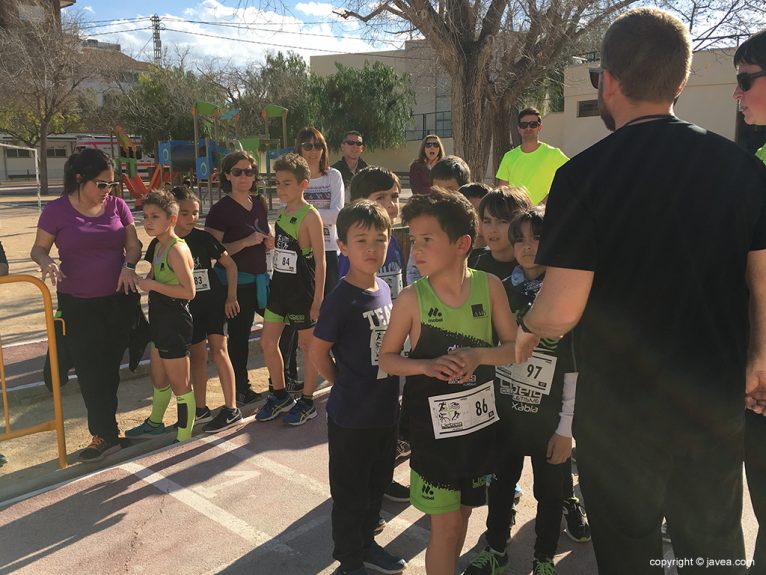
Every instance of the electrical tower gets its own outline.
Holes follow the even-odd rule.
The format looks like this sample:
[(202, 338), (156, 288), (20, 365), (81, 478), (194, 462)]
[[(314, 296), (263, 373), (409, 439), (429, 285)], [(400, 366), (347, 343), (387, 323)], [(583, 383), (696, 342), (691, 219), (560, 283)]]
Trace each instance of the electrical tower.
[(155, 65), (160, 66), (161, 62), (162, 54), (162, 46), (160, 34), (161, 26), (160, 21), (161, 23), (160, 17), (156, 14), (151, 17), (153, 33), (154, 53), (154, 61)]

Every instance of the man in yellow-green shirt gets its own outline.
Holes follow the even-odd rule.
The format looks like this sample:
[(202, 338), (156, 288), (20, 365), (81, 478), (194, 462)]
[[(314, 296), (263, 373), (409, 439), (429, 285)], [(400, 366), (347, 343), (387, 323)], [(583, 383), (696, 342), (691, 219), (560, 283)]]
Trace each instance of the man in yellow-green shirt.
[(567, 156), (559, 149), (539, 141), (539, 135), (542, 128), (541, 115), (537, 109), (531, 107), (521, 110), (518, 116), (518, 130), (522, 140), (521, 145), (511, 150), (504, 155), (496, 175), (499, 185), (507, 185), (524, 186), (528, 191), (533, 204), (545, 203), (555, 174), (558, 168), (568, 161)]

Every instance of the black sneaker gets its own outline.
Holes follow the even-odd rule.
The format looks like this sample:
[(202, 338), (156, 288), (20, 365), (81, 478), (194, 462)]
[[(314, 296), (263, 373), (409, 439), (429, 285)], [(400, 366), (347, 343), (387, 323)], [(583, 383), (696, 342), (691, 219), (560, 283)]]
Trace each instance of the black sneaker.
[[(5, 466), (3, 465), (7, 464), (7, 459), (4, 455), (0, 454), (0, 467)], [(384, 522), (384, 527), (385, 525), (385, 520)], [(382, 527), (381, 530), (382, 532)]]
[(285, 380), (286, 388), (288, 393), (294, 396), (301, 395), (304, 389), (304, 382), (300, 381), (288, 376)]
[(195, 420), (195, 424), (205, 423), (211, 421), (213, 418), (212, 412), (210, 410), (207, 406), (205, 406), (200, 408), (200, 407), (196, 408)]
[(579, 501), (576, 497), (564, 499), (563, 510), (563, 514), (567, 526), (565, 531), (569, 538), (576, 542), (585, 543), (591, 540), (591, 533), (585, 512)]
[(345, 570), (340, 566), (333, 571), (332, 575), (368, 575), (368, 571), (363, 567), (351, 570)]
[(236, 394), (236, 403), (237, 407), (240, 407), (254, 403), (262, 399), (263, 398), (263, 394), (256, 392), (251, 388), (248, 388), (245, 392)]
[(363, 561), (364, 567), (388, 574), (394, 575), (402, 572), (408, 566), (404, 559), (395, 557), (389, 553), (373, 540), (372, 546), (365, 551)]
[(382, 517), (378, 517), (378, 522), (374, 530), (374, 535), (378, 535), (383, 532), (387, 524), (385, 520)]
[(93, 435), (90, 445), (80, 452), (79, 459), (84, 462), (97, 462), (103, 459), (105, 456), (120, 450), (122, 446), (118, 438), (110, 439), (108, 440), (96, 435)]
[(394, 480), (393, 479), (384, 493), (384, 497), (392, 501), (410, 503), (410, 489)]
[(216, 433), (232, 427), (242, 420), (242, 416), (241, 411), (237, 408), (231, 409), (223, 407), (215, 417), (204, 427), (203, 431), (207, 433)]

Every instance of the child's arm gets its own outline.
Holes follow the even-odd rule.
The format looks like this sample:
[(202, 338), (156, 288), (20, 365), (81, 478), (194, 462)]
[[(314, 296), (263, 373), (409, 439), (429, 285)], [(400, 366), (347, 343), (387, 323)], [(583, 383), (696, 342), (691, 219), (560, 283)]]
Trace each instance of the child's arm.
[(309, 351), (309, 356), (315, 367), (321, 376), (326, 379), (329, 383), (334, 384), (337, 374), (337, 366), (330, 352), (335, 342), (330, 342), (313, 336)]
[(229, 255), (225, 250), (217, 260), (224, 268), (227, 280), (227, 296), (225, 304), (225, 314), (229, 320), (239, 314), (240, 308), (237, 298), (237, 266), (234, 260)]
[(242, 239), (225, 243), (223, 241), (224, 231), (209, 227), (205, 227), (204, 230), (211, 235), (222, 244), (230, 255), (233, 255), (248, 247), (254, 246), (264, 242), (268, 236), (260, 232), (256, 231)]
[(578, 373), (565, 373), (562, 397), (562, 409), (558, 426), (555, 433), (551, 437), (548, 443), (546, 457), (548, 463), (553, 464), (561, 464), (568, 460), (571, 455), (572, 447), (572, 423), (574, 412), (576, 388)]
[(514, 357), (515, 333), (515, 322), (509, 306), (507, 297), (501, 281), (495, 275), (487, 274), (490, 291), (490, 301), (492, 312), (492, 323), (501, 345), (494, 347), (461, 348), (450, 352), (450, 356), (456, 359), (461, 366), (459, 373), (462, 377), (460, 383), (466, 382), (471, 376), (479, 365), (505, 365), (513, 362)]
[(326, 274), (326, 269), (323, 228), (322, 220), (317, 211), (311, 209), (304, 220), (308, 226), (309, 240), (315, 263), (315, 288), (314, 297), (310, 312), (310, 319), (315, 322), (318, 318), (321, 305), (323, 299)]
[(382, 370), (391, 375), (402, 375), (406, 376), (422, 374), (445, 381), (449, 381), (457, 376), (460, 365), (457, 360), (448, 355), (432, 359), (413, 359), (401, 356), (401, 352), (406, 339), (409, 335), (414, 349), (419, 335), (419, 311), (417, 295), (413, 288), (407, 287), (401, 293), (394, 303), (388, 327), (381, 346), (379, 357), (379, 365)]
[(180, 244), (176, 243), (171, 248), (167, 257), (169, 266), (174, 272), (179, 282), (179, 285), (169, 285), (161, 283), (153, 279), (147, 279), (139, 280), (138, 285), (144, 291), (155, 291), (172, 298), (191, 300), (195, 297), (195, 288), (193, 280), (192, 272), (194, 265), (190, 250), (185, 244)]

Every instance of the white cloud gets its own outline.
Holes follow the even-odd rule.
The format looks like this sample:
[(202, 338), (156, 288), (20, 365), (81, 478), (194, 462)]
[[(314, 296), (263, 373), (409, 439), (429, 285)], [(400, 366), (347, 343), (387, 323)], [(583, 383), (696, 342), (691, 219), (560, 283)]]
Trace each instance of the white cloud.
[(95, 14), (95, 11), (92, 6), (88, 5), (82, 7), (82, 10), (91, 14)]
[(311, 2), (306, 3), (300, 2), (295, 5), (295, 9), (307, 15), (332, 17), (337, 19), (337, 16), (332, 12), (338, 8), (329, 3)]
[[(263, 62), (267, 51), (295, 51), (307, 59), (312, 55), (335, 53), (361, 52), (396, 48), (387, 43), (377, 45), (362, 37), (363, 27), (357, 22), (345, 22), (332, 14), (332, 4), (317, 2), (300, 3), (295, 6), (296, 12), (310, 17), (307, 24), (298, 16), (252, 7), (238, 8), (226, 6), (217, 0), (197, 0), (195, 4), (183, 10), (182, 15), (160, 14), (164, 28), (161, 33), (163, 48), (172, 56), (175, 51), (188, 52), (188, 58), (198, 63), (216, 62), (220, 65), (230, 63), (240, 67)], [(152, 32), (148, 19), (137, 22), (120, 22), (108, 28), (98, 28), (98, 32), (114, 31), (113, 35), (99, 35), (98, 39), (121, 44), (124, 52), (143, 60), (151, 61), (153, 53)], [(152, 16), (140, 14), (136, 18)], [(323, 23), (313, 23), (318, 19)]]

